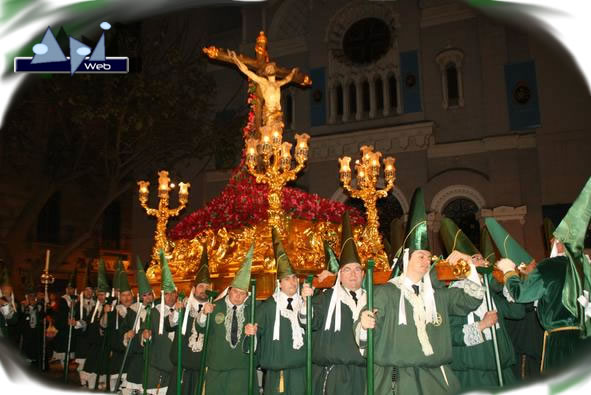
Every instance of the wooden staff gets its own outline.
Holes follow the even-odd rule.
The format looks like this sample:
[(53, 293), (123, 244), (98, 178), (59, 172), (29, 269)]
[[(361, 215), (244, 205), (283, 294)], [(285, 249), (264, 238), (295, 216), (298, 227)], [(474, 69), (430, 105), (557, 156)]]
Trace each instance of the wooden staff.
[[(248, 390), (248, 395), (255, 395), (254, 390), (254, 360), (255, 336), (250, 336), (249, 353), (249, 367)], [(255, 316), (256, 294), (256, 280), (251, 278), (251, 295), (250, 316), (249, 323), (254, 326)]]
[[(374, 354), (373, 329), (367, 329), (367, 395), (374, 395)], [(367, 261), (367, 303), (369, 312), (373, 312), (373, 272), (375, 264), (373, 258)]]
[[(203, 341), (203, 345), (201, 355), (200, 369), (198, 385), (196, 389), (195, 395), (201, 395), (203, 392), (203, 386), (205, 379), (206, 358), (209, 334), (210, 324), (210, 318), (211, 314), (207, 314), (205, 326), (205, 331)], [(208, 303), (211, 304), (218, 294), (216, 291), (207, 290), (206, 292), (208, 296)]]
[[(500, 387), (504, 386), (501, 363), (500, 362), (500, 357), (498, 345), (496, 327), (496, 323), (490, 328), (492, 335), (493, 345), (495, 356), (495, 360), (497, 371), (498, 378)], [(483, 275), (486, 293), (485, 295), (487, 307), (487, 311), (493, 311), (492, 299), (491, 297), (488, 278), (488, 276), (486, 273)]]
[[(143, 395), (147, 395), (148, 376), (149, 366), (149, 352), (150, 340), (146, 338), (144, 345), (144, 360), (143, 383)], [(146, 318), (144, 324), (144, 330), (151, 329), (151, 305), (147, 305)]]
[[(307, 296), (306, 299), (306, 395), (312, 395), (312, 305), (311, 296)], [(314, 277), (313, 275), (309, 275), (306, 281), (311, 288)]]
[[(133, 339), (133, 337), (129, 339), (121, 366), (119, 370), (115, 388), (118, 388), (121, 381), (121, 379), (123, 371)], [(143, 306), (140, 303), (138, 309), (132, 329), (135, 330), (136, 327), (141, 315), (141, 310)]]
[[(182, 342), (182, 328), (184, 316), (185, 307), (182, 307), (179, 312), (179, 317), (177, 327), (177, 341), (178, 339), (177, 346), (177, 395), (182, 395), (182, 390), (181, 386), (182, 384)], [(182, 302), (184, 298), (184, 294), (181, 292), (179, 295), (179, 301)]]
[(74, 299), (71, 298), (71, 302), (68, 315), (68, 325), (69, 329), (68, 334), (68, 340), (65, 358), (64, 362), (64, 381), (67, 385), (68, 381), (69, 366), (70, 358), (70, 354), (73, 326), (69, 322), (73, 319), (74, 313)]

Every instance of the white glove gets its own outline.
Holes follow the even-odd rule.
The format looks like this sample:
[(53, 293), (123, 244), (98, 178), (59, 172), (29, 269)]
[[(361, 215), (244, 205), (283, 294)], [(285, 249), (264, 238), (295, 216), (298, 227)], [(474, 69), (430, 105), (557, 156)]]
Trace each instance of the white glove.
[(497, 268), (501, 270), (504, 274), (511, 271), (514, 271), (516, 266), (514, 262), (507, 258), (502, 259), (496, 263)]
[(585, 290), (584, 290), (582, 295), (577, 299), (580, 304), (584, 307), (585, 311), (585, 315), (590, 318), (591, 318), (591, 304), (589, 298), (589, 292)]

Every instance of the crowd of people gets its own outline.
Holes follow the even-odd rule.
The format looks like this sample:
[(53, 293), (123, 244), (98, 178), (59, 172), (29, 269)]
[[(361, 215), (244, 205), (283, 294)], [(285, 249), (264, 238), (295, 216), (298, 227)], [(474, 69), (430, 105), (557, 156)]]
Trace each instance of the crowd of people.
[[(373, 286), (373, 310), (369, 310), (364, 264), (358, 254), (347, 211), (343, 216), (340, 249), (338, 255), (325, 243), (326, 270), (316, 276), (322, 282), (333, 276), (333, 288), (316, 289), (307, 282), (301, 283), (276, 229), (271, 229), (277, 272), (276, 291), (267, 300), (255, 302), (254, 319), (249, 316), (254, 298), (249, 297), (253, 246), (229, 286), (218, 295), (212, 291), (206, 247), (188, 298), (178, 292), (165, 257), (161, 256), (162, 282), (157, 295), (152, 289), (139, 259), (135, 273), (138, 292), (132, 293), (126, 270), (119, 264), (110, 286), (102, 260), (95, 284), (87, 274), (80, 294), (75, 290), (74, 275), (66, 287), (65, 294), (46, 309), (45, 294), (28, 290), (24, 301), (16, 304), (10, 286), (3, 280), (0, 299), (0, 322), (2, 336), (19, 348), (34, 366), (45, 367), (49, 358), (63, 364), (74, 360), (82, 387), (122, 393), (174, 394), (178, 393), (211, 395), (246, 394), (251, 379), (261, 394), (306, 394), (307, 327), (311, 327), (312, 394), (360, 395), (366, 393), (368, 332), (373, 332), (375, 394), (447, 394), (473, 389), (490, 389), (517, 384), (524, 379), (552, 373), (588, 350), (591, 309), (588, 299), (590, 264), (582, 246), (591, 216), (591, 179), (557, 228), (549, 233), (549, 257), (536, 262), (496, 220), (487, 217), (478, 249), (450, 219), (443, 219), (439, 233), (448, 256), (444, 259), (432, 255), (422, 190), (415, 191), (403, 240), (391, 246), (392, 275), (387, 283)], [(438, 265), (470, 265), (469, 275), (443, 282), (434, 268)], [(252, 349), (256, 370), (250, 367)]]

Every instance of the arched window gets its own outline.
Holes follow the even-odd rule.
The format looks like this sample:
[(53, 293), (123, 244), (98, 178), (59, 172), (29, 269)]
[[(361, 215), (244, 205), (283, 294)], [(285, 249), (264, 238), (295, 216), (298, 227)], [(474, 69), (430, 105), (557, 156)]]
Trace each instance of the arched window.
[(349, 91), (349, 114), (355, 114), (357, 111), (357, 93), (355, 83), (351, 82), (348, 87)]
[(390, 106), (395, 109), (398, 107), (397, 98), (397, 81), (395, 76), (394, 75), (390, 75), (388, 79), (389, 86)]
[(348, 61), (354, 64), (369, 64), (381, 58), (387, 51), (391, 44), (391, 38), (390, 29), (386, 23), (382, 20), (377, 18), (364, 18), (354, 23), (345, 33), (343, 40), (343, 51)]
[(466, 198), (457, 198), (450, 201), (443, 210), (442, 214), (455, 222), (458, 227), (462, 230), (477, 248), (479, 247), (480, 239), (480, 226), (479, 222), (476, 218), (476, 214), (480, 211), (475, 202)]
[(439, 65), (440, 69), (442, 92), (442, 107), (445, 109), (465, 106), (464, 105), (463, 84), (463, 78), (462, 74), (464, 54), (461, 50), (452, 48), (441, 51), (436, 58), (436, 63)]
[(340, 116), (344, 115), (343, 114), (344, 104), (343, 92), (343, 88), (342, 85), (338, 84), (336, 88), (336, 114)]
[(451, 62), (446, 65), (447, 88), (448, 104), (450, 106), (457, 106), (459, 103), (458, 75), (458, 71), (454, 63)]
[(378, 111), (382, 111), (384, 107), (384, 99), (383, 94), (384, 96), (383, 87), (383, 83), (381, 78), (377, 77), (374, 81), (375, 92), (376, 100), (376, 108)]
[(362, 84), (362, 92), (363, 112), (368, 113), (370, 110), (370, 94), (369, 83), (366, 79)]

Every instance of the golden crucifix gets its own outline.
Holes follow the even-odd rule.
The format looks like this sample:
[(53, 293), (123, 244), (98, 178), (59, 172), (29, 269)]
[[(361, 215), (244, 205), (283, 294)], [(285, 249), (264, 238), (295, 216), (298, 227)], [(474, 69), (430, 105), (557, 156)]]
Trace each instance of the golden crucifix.
[(291, 82), (304, 86), (310, 86), (312, 82), (309, 76), (303, 73), (296, 68), (288, 69), (279, 66), (269, 60), (269, 56), (266, 48), (267, 44), (267, 38), (262, 30), (258, 35), (255, 45), (256, 60), (241, 54), (237, 54), (233, 51), (212, 46), (202, 49), (212, 59), (228, 63), (233, 63), (257, 85), (256, 96), (263, 101), (262, 112), (255, 113), (255, 124), (258, 132), (261, 126), (271, 127), (281, 122), (282, 116), (280, 100), (281, 99), (280, 90), (281, 86)]

